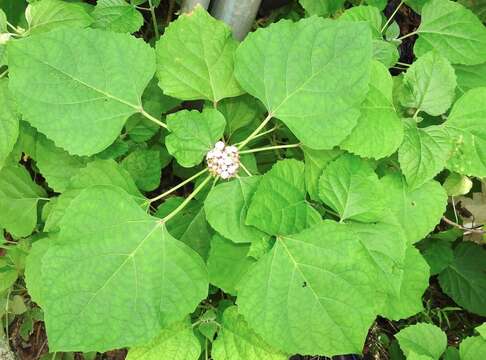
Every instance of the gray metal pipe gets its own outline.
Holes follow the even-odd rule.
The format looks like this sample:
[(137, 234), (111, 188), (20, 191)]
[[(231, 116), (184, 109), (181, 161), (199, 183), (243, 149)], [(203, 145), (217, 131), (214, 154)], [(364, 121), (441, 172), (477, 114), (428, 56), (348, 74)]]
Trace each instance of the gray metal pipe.
[(232, 29), (234, 37), (238, 40), (242, 41), (251, 29), (262, 0), (213, 0), (211, 12), (214, 17), (223, 21), (229, 25)]
[(184, 0), (181, 8), (182, 10), (182, 12), (186, 13), (192, 11), (196, 6), (196, 5), (200, 4), (207, 10), (210, 2), (210, 0)]

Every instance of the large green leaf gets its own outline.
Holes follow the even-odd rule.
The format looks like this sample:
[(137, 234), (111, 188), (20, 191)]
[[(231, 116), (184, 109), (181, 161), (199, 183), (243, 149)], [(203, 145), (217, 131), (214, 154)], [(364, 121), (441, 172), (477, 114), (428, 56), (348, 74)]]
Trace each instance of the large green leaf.
[(457, 78), (457, 94), (462, 95), (471, 89), (479, 87), (486, 87), (486, 62), (478, 65), (455, 65), (454, 67)]
[(486, 278), (484, 275), (486, 271), (486, 252), (481, 246), (471, 243), (461, 243), (454, 251), (454, 259), (450, 265), (443, 271), (439, 275), (439, 282), (444, 292), (452, 298), (455, 302), (469, 311), (486, 317)]
[(396, 151), (402, 141), (403, 135), (403, 125), (395, 110), (392, 97), (393, 85), (393, 80), (386, 67), (374, 60), (371, 68), (370, 87), (365, 100), (361, 106), (361, 115), (358, 119), (358, 123), (347, 138), (339, 146), (351, 152), (364, 157), (382, 158), (390, 155)]
[[(145, 343), (157, 335), (164, 326), (180, 320), (195, 309), (196, 305), (207, 295), (207, 273), (202, 259), (192, 250), (172, 237), (159, 220), (148, 215), (125, 191), (115, 187), (95, 186), (84, 190), (72, 201), (60, 223), (60, 230), (58, 238), (47, 251), (42, 261), (42, 279), (43, 285), (41, 295), (51, 350), (56, 351), (101, 351)], [(59, 283), (59, 274), (63, 274), (63, 281)]]
[(359, 108), (367, 93), (372, 51), (371, 36), (367, 24), (351, 22), (339, 22), (312, 17), (298, 22), (282, 21), (248, 35), (238, 48), (236, 54), (236, 75), (242, 87), (249, 93), (262, 101), (270, 114), (282, 120), (304, 145), (316, 149), (330, 149), (341, 142), (348, 135), (356, 124), (360, 114)]
[(194, 332), (190, 322), (187, 319), (183, 321), (175, 323), (168, 327), (163, 329), (159, 335), (147, 344), (131, 348), (127, 355), (126, 360), (198, 360), (201, 353), (201, 346), (199, 341)]
[(417, 31), (419, 35), (414, 47), (415, 54), (419, 57), (423, 56), (430, 50), (435, 49), (452, 63), (456, 63), (470, 65), (479, 64), (486, 61), (486, 28), (477, 17), (470, 10), (455, 2), (447, 0), (431, 0), (423, 5), (421, 23)]
[(476, 337), (468, 337), (463, 340), (460, 345), (459, 348), (460, 360), (479, 360), (483, 358), (486, 353), (486, 339), (478, 336)]
[(40, 199), (46, 196), (45, 192), (40, 186), (33, 182), (28, 171), (22, 166), (17, 164), (6, 166), (0, 170), (0, 226), (8, 231), (15, 237), (24, 237), (31, 234), (37, 223), (37, 204)]
[(486, 22), (486, 3), (480, 0), (459, 0), (458, 2), (472, 10), (479, 18), (481, 21)]
[(226, 309), (223, 314), (221, 326), (218, 336), (212, 347), (212, 359), (217, 360), (287, 360), (288, 356), (270, 346), (255, 333), (250, 327), (242, 316), (238, 314), (238, 310), (236, 306), (231, 306)]
[[(361, 235), (347, 224), (340, 224), (330, 221), (325, 221), (296, 235), (278, 237), (276, 242), (270, 253), (266, 254), (249, 271), (240, 284), (237, 302), (241, 313), (252, 328), (271, 344), (288, 353), (337, 355), (336, 354), (361, 353), (369, 327), (375, 318), (377, 291), (383, 286), (379, 282), (382, 278), (378, 270), (376, 259), (365, 245), (371, 237)], [(389, 233), (387, 237), (394, 240), (393, 233)]]
[(429, 280), (430, 272), (427, 263), (415, 247), (410, 246), (406, 249), (405, 258), (403, 264), (403, 273), (401, 279), (398, 279), (396, 286), (398, 286), (398, 293), (387, 293), (384, 306), (381, 313), (385, 317), (392, 320), (404, 319), (412, 316), (423, 310), (423, 306), (422, 297), (429, 285)]
[(251, 266), (256, 260), (247, 256), (250, 246), (249, 244), (236, 244), (224, 238), (216, 233), (211, 240), (211, 246), (207, 262), (210, 283), (220, 288), (229, 294), (236, 295), (238, 283)]
[(174, 156), (179, 164), (185, 167), (192, 167), (200, 163), (208, 151), (212, 149), (217, 140), (222, 137), (226, 123), (224, 118), (221, 113), (214, 109), (207, 108), (200, 112), (193, 110), (183, 110), (170, 115), (167, 118), (168, 127), (172, 132), (166, 137), (165, 142), (169, 153)]
[(26, 12), (26, 18), (29, 25), (28, 33), (35, 34), (52, 30), (59, 28), (85, 28), (92, 24), (93, 20), (90, 15), (86, 12), (85, 8), (79, 4), (58, 0), (41, 0), (28, 5)]
[(140, 39), (136, 39), (128, 35), (90, 29), (67, 29), (60, 31), (54, 31), (8, 43), (10, 88), (18, 101), (19, 108), (25, 119), (61, 147), (73, 154), (82, 155), (89, 155), (99, 152), (109, 146), (119, 134), (127, 118), (134, 113), (142, 111), (140, 97), (154, 73), (155, 65), (153, 50)]
[(156, 47), (157, 57), (157, 75), (159, 79), (159, 85), (164, 91), (168, 95), (185, 100), (205, 99), (216, 102), (224, 98), (236, 96), (243, 93), (233, 75), (234, 62), (233, 58), (235, 50), (238, 44), (232, 36), (230, 28), (224, 23), (212, 17), (200, 6), (188, 14), (183, 14), (166, 28), (164, 34), (158, 42)]
[(407, 357), (410, 352), (414, 352), (418, 355), (426, 355), (433, 359), (438, 360), (447, 347), (447, 338), (445, 333), (441, 329), (434, 325), (426, 323), (420, 323), (406, 327), (395, 335), (399, 343), (400, 347)]
[(400, 147), (398, 154), (400, 166), (410, 188), (414, 189), (426, 183), (439, 173), (445, 166), (447, 161), (451, 155), (452, 149), (452, 142), (447, 130), (442, 126), (432, 126), (421, 128), (417, 127), (415, 121), (411, 120), (406, 122), (405, 136), (402, 144)]
[(385, 207), (387, 210), (382, 220), (385, 222), (396, 225), (398, 229), (402, 231), (410, 243), (414, 243), (424, 238), (439, 223), (442, 216), (445, 211), (447, 203), (447, 195), (445, 191), (439, 183), (433, 180), (429, 181), (416, 189), (411, 189), (407, 184), (404, 178), (398, 174), (390, 174), (381, 179), (385, 193), (386, 202)]
[(245, 224), (249, 203), (260, 182), (261, 177), (255, 176), (250, 177), (241, 177), (229, 182), (222, 183), (212, 189), (205, 201), (205, 211), (207, 219), (211, 226), (218, 232), (225, 237), (237, 243), (247, 243), (264, 239), (268, 236), (257, 228)]
[(116, 32), (127, 33), (133, 33), (139, 30), (144, 21), (142, 14), (133, 6), (129, 4), (124, 0), (98, 0), (92, 15), (94, 19), (93, 27), (100, 28)]
[(319, 180), (319, 195), (322, 201), (335, 210), (343, 221), (349, 219), (367, 222), (371, 222), (379, 220), (384, 210), (383, 189), (381, 184), (372, 166), (364, 160), (356, 156), (348, 154), (345, 154), (340, 157), (328, 165)]
[(8, 80), (3, 78), (0, 82), (0, 159), (0, 170), (3, 166), (8, 156), (13, 149), (19, 134), (19, 116), (14, 98), (13, 98), (8, 89)]
[(455, 103), (448, 119), (445, 124), (455, 143), (453, 154), (447, 165), (449, 169), (461, 174), (480, 177), (486, 177), (486, 128), (484, 119), (486, 118), (486, 103), (484, 100), (486, 96), (486, 87), (472, 89), (466, 93)]
[(276, 162), (276, 164), (262, 178), (253, 196), (247, 213), (246, 224), (254, 226), (267, 233), (273, 235), (283, 235), (296, 233), (320, 221), (321, 216), (311, 205), (306, 202), (306, 193), (304, 176), (302, 176), (304, 171), (304, 163), (291, 159)]
[(445, 113), (451, 105), (455, 96), (455, 89), (457, 84), (454, 69), (448, 60), (436, 51), (430, 51), (419, 58), (411, 65), (405, 74), (403, 83), (403, 87), (400, 100), (403, 106), (419, 110), (435, 116)]

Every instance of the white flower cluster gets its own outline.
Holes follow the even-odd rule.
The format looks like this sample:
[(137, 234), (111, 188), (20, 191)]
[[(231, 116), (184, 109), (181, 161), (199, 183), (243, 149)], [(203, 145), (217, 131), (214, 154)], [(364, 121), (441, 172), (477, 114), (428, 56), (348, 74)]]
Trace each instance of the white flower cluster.
[(233, 146), (226, 146), (223, 141), (218, 141), (214, 146), (214, 148), (208, 152), (206, 158), (209, 171), (213, 176), (218, 176), (224, 179), (230, 179), (236, 175), (240, 166), (240, 162), (239, 155), (237, 147)]

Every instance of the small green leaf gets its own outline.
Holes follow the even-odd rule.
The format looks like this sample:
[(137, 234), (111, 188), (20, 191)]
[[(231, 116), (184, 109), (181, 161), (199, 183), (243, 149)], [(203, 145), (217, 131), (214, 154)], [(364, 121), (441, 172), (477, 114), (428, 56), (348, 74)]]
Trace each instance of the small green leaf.
[[(198, 303), (207, 296), (207, 275), (204, 263), (198, 255), (184, 244), (174, 239), (157, 219), (150, 216), (124, 191), (117, 187), (95, 186), (83, 190), (71, 203), (60, 222), (60, 231), (57, 240), (51, 245), (42, 259), (42, 289), (41, 294), (50, 346), (52, 351), (104, 351), (146, 342), (158, 335), (163, 326), (179, 321), (193, 311)], [(59, 274), (63, 274), (63, 282), (58, 282)]]
[[(153, 75), (155, 67), (155, 61), (153, 51), (147, 43), (125, 34), (119, 34), (93, 29), (65, 29), (61, 31), (54, 31), (8, 43), (10, 88), (15, 96), (24, 119), (60, 146), (72, 154), (81, 155), (92, 155), (106, 148), (117, 138), (127, 118), (134, 113), (141, 111), (140, 97)], [(50, 84), (47, 92), (45, 84)], [(121, 52), (126, 56), (118, 56)]]
[(238, 314), (237, 306), (231, 306), (224, 311), (222, 320), (221, 329), (216, 340), (213, 344), (212, 351), (213, 360), (287, 360), (288, 356), (267, 344), (261, 337), (257, 335), (251, 327), (247, 323), (243, 317)]
[(138, 188), (143, 191), (151, 191), (156, 189), (160, 185), (161, 175), (161, 167), (160, 154), (158, 150), (146, 149), (140, 149), (134, 151), (124, 158), (121, 164), (128, 172), (134, 180)]
[(94, 19), (93, 28), (100, 28), (115, 32), (126, 33), (134, 33), (140, 29), (144, 22), (142, 14), (133, 6), (129, 4), (124, 0), (98, 0), (93, 12), (91, 13)]
[(365, 100), (361, 106), (361, 115), (356, 126), (340, 146), (340, 147), (363, 157), (372, 157), (377, 159), (388, 156), (396, 151), (403, 139), (403, 125), (395, 110), (392, 97), (393, 83), (392, 78), (387, 69), (380, 63), (373, 61), (371, 69), (370, 88)]
[(210, 16), (200, 5), (189, 14), (183, 14), (166, 28), (165, 33), (158, 42), (156, 47), (157, 59), (157, 75), (159, 79), (159, 85), (166, 94), (180, 99), (187, 100), (205, 99), (216, 102), (224, 98), (237, 96), (243, 93), (233, 75), (233, 57), (238, 43), (233, 39), (230, 28), (224, 23)]
[(423, 355), (428, 356), (433, 359), (438, 360), (439, 358), (445, 350), (447, 345), (447, 338), (445, 333), (441, 329), (434, 325), (426, 323), (420, 323), (406, 327), (396, 334), (395, 336), (398, 340), (400, 347), (404, 352), (407, 357), (409, 353), (414, 352), (418, 355)]
[(40, 186), (33, 182), (27, 170), (19, 164), (6, 166), (0, 170), (0, 214), (2, 214), (0, 218), (0, 226), (4, 228), (15, 237), (24, 237), (31, 234), (37, 223), (37, 204), (40, 198), (46, 197), (45, 191)]
[(382, 40), (378, 40), (374, 39), (373, 42), (373, 59), (377, 60), (388, 68), (392, 67), (396, 64), (400, 57), (400, 55), (396, 44), (392, 42)]
[(455, 173), (450, 173), (446, 179), (443, 184), (444, 189), (447, 191), (448, 196), (460, 196), (469, 193), (472, 188), (473, 183), (469, 177), (465, 176)]
[(379, 220), (384, 210), (383, 197), (383, 189), (377, 175), (376, 175), (372, 166), (364, 160), (354, 155), (344, 154), (329, 164), (319, 180), (319, 195), (322, 201), (335, 210), (339, 215), (342, 221), (350, 219), (367, 222), (371, 222)]
[(185, 167), (193, 167), (201, 162), (208, 151), (212, 149), (215, 143), (222, 137), (226, 123), (222, 114), (216, 110), (207, 108), (200, 112), (193, 110), (183, 110), (167, 116), (167, 123), (171, 132), (166, 138), (165, 143), (170, 154), (174, 156), (179, 164)]
[(229, 182), (221, 183), (212, 189), (205, 201), (205, 211), (208, 222), (215, 230), (228, 239), (237, 243), (248, 243), (266, 238), (266, 234), (254, 227), (245, 224), (249, 203), (259, 184), (261, 177), (255, 176), (250, 177), (238, 178)]
[(365, 6), (356, 6), (346, 10), (344, 12), (338, 19), (342, 21), (367, 22), (371, 29), (374, 38), (382, 39), (381, 33), (382, 21), (382, 16), (379, 9), (373, 6)]
[(450, 136), (446, 129), (442, 126), (432, 126), (421, 128), (417, 127), (414, 120), (405, 122), (406, 127), (404, 139), (398, 153), (400, 167), (406, 179), (410, 189), (414, 189), (419, 187), (435, 177), (439, 172), (443, 170), (451, 154), (453, 146)]
[(19, 116), (14, 98), (10, 93), (8, 89), (8, 79), (1, 79), (0, 82), (0, 156), (0, 169), (3, 167), (17, 140), (19, 133)]
[(454, 251), (454, 259), (450, 265), (443, 271), (439, 275), (439, 282), (443, 291), (452, 298), (455, 302), (469, 311), (486, 317), (486, 279), (484, 275), (486, 271), (486, 251), (480, 246), (469, 242), (460, 244)]
[(36, 34), (49, 31), (60, 28), (84, 28), (89, 26), (92, 24), (93, 20), (90, 15), (86, 12), (85, 8), (79, 4), (56, 0), (44, 0), (31, 3), (26, 10), (26, 18), (29, 25), (28, 32), (32, 34)]
[(148, 344), (131, 348), (127, 355), (126, 360), (198, 360), (201, 353), (201, 346), (199, 340), (194, 334), (191, 324), (188, 319), (175, 323), (168, 327), (163, 329), (161, 333), (150, 342)]
[(372, 52), (371, 34), (367, 24), (353, 22), (325, 20), (317, 17), (311, 17), (297, 22), (287, 21), (278, 22), (249, 34), (236, 50), (236, 76), (242, 87), (250, 94), (262, 101), (269, 113), (283, 121), (302, 143), (314, 149), (330, 149), (339, 144), (351, 131), (356, 124), (360, 114), (359, 108), (368, 91), (369, 75)]
[(317, 211), (306, 201), (306, 193), (304, 177), (304, 163), (295, 160), (287, 159), (276, 163), (262, 178), (253, 196), (247, 213), (246, 224), (254, 226), (267, 233), (273, 235), (282, 235), (296, 233), (320, 221), (321, 217)]
[(403, 106), (419, 110), (435, 116), (445, 113), (451, 105), (455, 96), (455, 89), (457, 84), (454, 69), (447, 59), (435, 51), (430, 51), (419, 58), (411, 65), (405, 74), (402, 93), (400, 100)]
[(225, 135), (229, 140), (238, 130), (242, 129), (246, 130), (246, 127), (262, 116), (264, 111), (258, 100), (251, 96), (247, 95), (224, 99), (218, 105), (218, 110), (222, 113), (226, 120), (227, 124), (225, 131)]
[(477, 17), (470, 10), (455, 2), (447, 0), (429, 0), (423, 7), (422, 11), (421, 24), (417, 30), (419, 36), (415, 44), (414, 49), (415, 55), (421, 57), (431, 50), (435, 49), (452, 63), (457, 64), (474, 65), (486, 62), (486, 28)]
[(459, 347), (459, 354), (461, 360), (478, 360), (483, 358), (486, 351), (486, 339), (479, 337), (466, 337), (461, 343)]
[(232, 295), (236, 295), (239, 282), (248, 270), (255, 260), (247, 256), (250, 246), (249, 244), (236, 244), (224, 238), (216, 233), (211, 240), (211, 246), (207, 262), (210, 283), (220, 288), (227, 293)]
[(486, 87), (471, 90), (464, 94), (454, 105), (445, 125), (455, 143), (455, 148), (451, 157), (447, 165), (449, 169), (463, 175), (482, 177), (486, 177), (486, 128), (484, 125), (484, 120), (486, 116), (486, 103), (484, 100), (486, 96)]

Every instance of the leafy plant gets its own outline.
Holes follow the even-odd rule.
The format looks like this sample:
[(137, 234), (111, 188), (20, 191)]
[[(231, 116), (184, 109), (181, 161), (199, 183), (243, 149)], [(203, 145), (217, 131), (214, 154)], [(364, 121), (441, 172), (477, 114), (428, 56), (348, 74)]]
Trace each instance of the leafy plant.
[[(460, 307), (479, 316), (486, 316), (486, 257), (482, 217), (477, 212), (481, 179), (486, 177), (486, 33), (482, 8), (474, 2), (441, 0), (403, 1), (423, 16), (418, 29), (401, 35), (397, 24), (383, 16), (386, 1), (308, 1), (288, 7), (287, 18), (251, 32), (240, 44), (233, 38), (229, 27), (199, 7), (162, 26), (160, 1), (99, 0), (95, 6), (80, 1), (44, 0), (30, 1), (24, 12), (0, 0), (0, 227), (4, 240), (0, 261), (0, 293), (5, 300), (3, 316), (7, 335), (14, 315), (22, 315), (27, 339), (42, 308), (50, 352), (100, 352), (127, 347), (130, 360), (171, 359), (285, 359), (294, 354), (329, 356), (363, 352), (366, 339), (372, 337), (381, 318), (401, 325), (395, 337), (406, 358), (426, 360), (459, 356), (461, 360), (479, 359), (486, 353), (484, 324), (476, 329), (480, 335), (466, 338), (459, 346), (447, 348), (447, 335), (436, 325), (407, 320), (424, 311), (423, 293), (434, 283)], [(398, 62), (398, 46), (416, 36), (413, 64)], [(461, 216), (461, 202), (471, 207), (471, 216)]]

